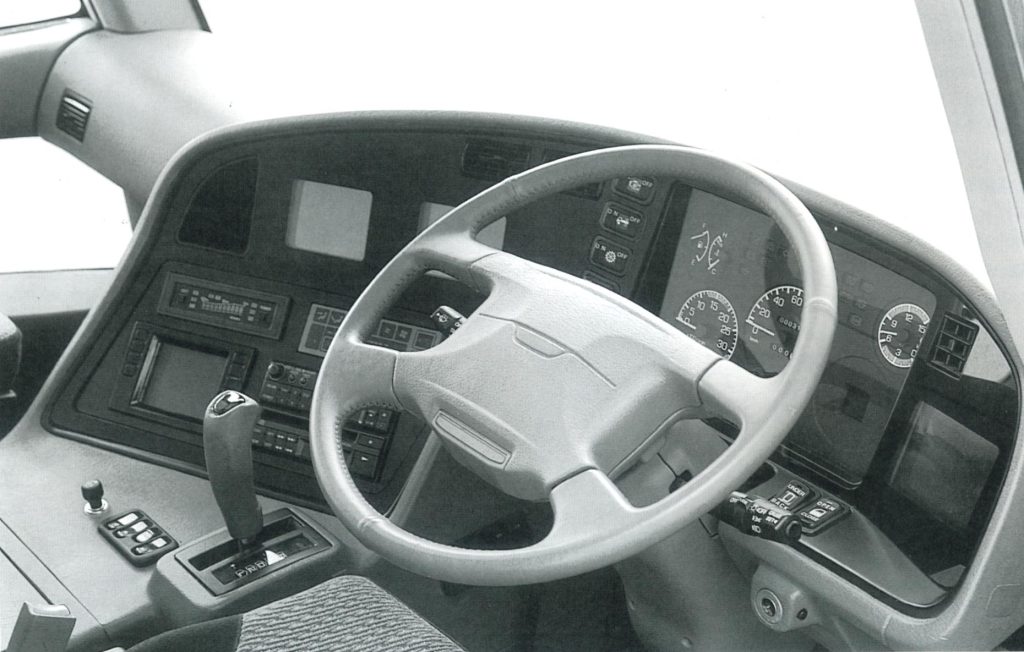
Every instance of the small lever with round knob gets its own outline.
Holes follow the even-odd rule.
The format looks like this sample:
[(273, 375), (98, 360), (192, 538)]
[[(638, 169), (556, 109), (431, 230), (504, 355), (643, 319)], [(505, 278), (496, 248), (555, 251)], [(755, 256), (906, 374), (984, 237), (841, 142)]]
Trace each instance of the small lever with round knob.
[(81, 495), (87, 501), (83, 508), (85, 513), (91, 515), (97, 515), (106, 512), (109, 506), (107, 502), (103, 497), (104, 493), (104, 489), (101, 481), (97, 479), (93, 479), (86, 482), (81, 485)]

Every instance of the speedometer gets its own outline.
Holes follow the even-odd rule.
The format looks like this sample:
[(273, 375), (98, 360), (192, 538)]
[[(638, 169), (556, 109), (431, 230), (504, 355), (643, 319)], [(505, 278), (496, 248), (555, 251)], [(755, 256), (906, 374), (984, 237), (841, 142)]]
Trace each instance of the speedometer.
[(800, 321), (803, 302), (803, 292), (801, 288), (793, 285), (782, 285), (765, 292), (752, 307), (746, 319), (748, 349), (765, 374), (775, 374), (783, 369), (791, 356), (800, 328)]
[(736, 314), (729, 300), (723, 295), (713, 290), (701, 290), (690, 296), (682, 305), (675, 318), (682, 331), (688, 336), (727, 359), (731, 357), (736, 347), (738, 334), (738, 322)]
[(892, 307), (885, 314), (880, 322), (877, 335), (879, 348), (884, 358), (891, 364), (899, 368), (909, 368), (918, 354), (918, 348), (927, 330), (931, 318), (923, 308), (911, 303), (904, 303)]

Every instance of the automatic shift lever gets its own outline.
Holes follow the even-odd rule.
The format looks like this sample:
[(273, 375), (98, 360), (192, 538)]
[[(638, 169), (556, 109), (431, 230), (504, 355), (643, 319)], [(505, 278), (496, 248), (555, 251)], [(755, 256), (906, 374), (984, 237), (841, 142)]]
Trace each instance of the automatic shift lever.
[(263, 528), (263, 513), (257, 501), (254, 487), (251, 442), (253, 429), (263, 410), (256, 401), (239, 392), (229, 390), (217, 395), (207, 407), (203, 424), (203, 438), (206, 466), (214, 495), (231, 536), (243, 545), (251, 543)]

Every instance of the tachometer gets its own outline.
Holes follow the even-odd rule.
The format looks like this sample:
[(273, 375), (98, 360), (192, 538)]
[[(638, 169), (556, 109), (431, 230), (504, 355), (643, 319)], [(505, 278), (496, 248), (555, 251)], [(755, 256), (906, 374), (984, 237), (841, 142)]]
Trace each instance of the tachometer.
[(800, 328), (800, 320), (803, 302), (803, 292), (801, 288), (793, 285), (782, 285), (765, 292), (753, 306), (745, 321), (748, 328), (748, 349), (766, 374), (775, 374), (783, 369), (791, 356)]
[(736, 347), (738, 334), (738, 322), (736, 314), (729, 300), (723, 295), (713, 290), (702, 290), (693, 294), (684, 302), (676, 316), (677, 326), (688, 336), (727, 359), (731, 357)]
[(931, 318), (924, 309), (912, 303), (903, 303), (892, 307), (883, 316), (878, 329), (878, 346), (884, 358), (891, 364), (900, 368), (909, 368), (918, 354), (918, 350)]

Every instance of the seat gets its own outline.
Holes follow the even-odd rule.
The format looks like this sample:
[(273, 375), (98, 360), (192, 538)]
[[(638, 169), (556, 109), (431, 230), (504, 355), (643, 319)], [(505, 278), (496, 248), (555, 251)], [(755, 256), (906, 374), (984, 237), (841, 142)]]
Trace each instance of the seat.
[(355, 576), (342, 576), (240, 615), (224, 617), (172, 630), (137, 644), (129, 652), (298, 652), (336, 651), (413, 652), (439, 652), (462, 651), (461, 647), (389, 593), (366, 578)]

